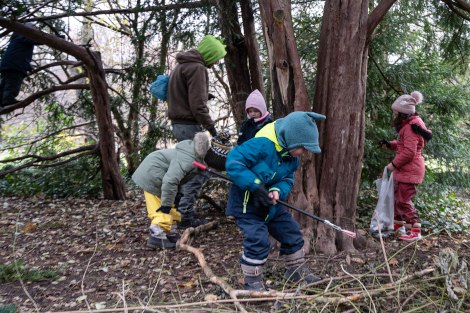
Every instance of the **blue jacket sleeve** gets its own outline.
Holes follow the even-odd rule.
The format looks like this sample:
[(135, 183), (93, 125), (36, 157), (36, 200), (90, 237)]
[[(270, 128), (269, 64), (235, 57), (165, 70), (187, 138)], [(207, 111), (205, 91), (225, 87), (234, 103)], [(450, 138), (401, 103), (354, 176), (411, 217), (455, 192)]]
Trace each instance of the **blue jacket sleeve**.
[(236, 185), (242, 189), (254, 192), (258, 187), (261, 182), (259, 178), (249, 169), (259, 162), (258, 161), (268, 156), (266, 152), (273, 149), (267, 145), (271, 143), (268, 139), (262, 138), (254, 138), (247, 141), (241, 146), (236, 146), (229, 152), (226, 163), (226, 170)]
[(242, 126), (240, 130), (237, 142), (237, 145), (240, 145), (247, 140), (245, 138), (246, 133), (247, 123), (245, 122)]
[(293, 174), (298, 167), (298, 163), (297, 161), (297, 165), (294, 171), (280, 181), (274, 184), (269, 187), (269, 191), (278, 191), (280, 195), (279, 199), (281, 200), (285, 200), (287, 196), (291, 191), (294, 182), (294, 178)]
[(20, 35), (15, 39), (19, 42), (25, 43), (33, 45), (43, 45), (40, 43), (25, 37), (21, 35)]

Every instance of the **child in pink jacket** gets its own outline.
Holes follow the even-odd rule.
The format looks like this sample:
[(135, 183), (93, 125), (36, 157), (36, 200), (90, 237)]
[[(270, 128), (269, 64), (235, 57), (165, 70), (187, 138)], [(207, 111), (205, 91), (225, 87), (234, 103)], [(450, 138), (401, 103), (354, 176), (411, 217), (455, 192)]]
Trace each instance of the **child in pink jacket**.
[(395, 115), (393, 123), (395, 132), (397, 133), (397, 140), (389, 142), (384, 139), (380, 140), (379, 144), (398, 153), (391, 163), (387, 165), (388, 170), (394, 172), (394, 217), (395, 229), (401, 232), (399, 239), (410, 242), (420, 239), (421, 235), (420, 229), (421, 225), (418, 221), (418, 215), (416, 209), (411, 201), (415, 197), (418, 184), (422, 183), (425, 172), (424, 158), (420, 153), (428, 141), (432, 139), (432, 132), (427, 129), (423, 121), (415, 111), (415, 106), (422, 102), (423, 97), (421, 93), (417, 91), (413, 91), (410, 95), (402, 95), (393, 103), (392, 108)]

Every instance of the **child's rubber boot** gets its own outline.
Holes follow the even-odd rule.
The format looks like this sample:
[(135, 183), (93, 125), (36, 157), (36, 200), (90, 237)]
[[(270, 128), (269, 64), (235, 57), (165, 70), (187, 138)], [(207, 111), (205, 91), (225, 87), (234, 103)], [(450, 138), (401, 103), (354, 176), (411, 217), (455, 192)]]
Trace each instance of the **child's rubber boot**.
[(244, 288), (245, 290), (260, 291), (266, 291), (265, 287), (264, 287), (262, 275), (258, 275), (260, 276), (245, 276), (244, 279)]
[(157, 225), (151, 225), (149, 229), (150, 233), (150, 236), (147, 242), (147, 247), (154, 249), (161, 248), (169, 250), (172, 250), (176, 248), (176, 243), (170, 241), (167, 237), (164, 229), (161, 227)]
[(262, 271), (262, 267), (260, 266), (254, 266), (243, 264), (241, 264), (242, 271), (244, 275), (244, 289), (246, 290), (259, 291), (266, 291), (266, 290), (263, 283)]
[(400, 233), (398, 234), (402, 235), (406, 234), (405, 225), (404, 227), (405, 223), (404, 221), (400, 221), (394, 220), (394, 231)]
[(419, 223), (414, 223), (411, 228), (410, 231), (405, 234), (400, 236), (399, 239), (400, 240), (408, 242), (412, 242), (421, 239), (421, 230), (420, 232), (421, 224)]
[(311, 274), (305, 263), (304, 255), (304, 251), (305, 250), (301, 249), (291, 254), (283, 256), (285, 261), (287, 270), (286, 269), (285, 277), (291, 282), (297, 282), (302, 280), (309, 283), (320, 281), (323, 277)]

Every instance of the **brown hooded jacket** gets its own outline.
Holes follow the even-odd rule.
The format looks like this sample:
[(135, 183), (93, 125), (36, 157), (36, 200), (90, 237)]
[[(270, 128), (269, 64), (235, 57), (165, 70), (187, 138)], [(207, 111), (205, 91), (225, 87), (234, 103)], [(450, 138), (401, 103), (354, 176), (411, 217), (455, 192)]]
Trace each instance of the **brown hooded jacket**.
[(176, 59), (178, 63), (171, 73), (168, 84), (167, 100), (168, 106), (168, 116), (172, 124), (185, 124), (202, 125), (203, 128), (210, 131), (214, 128), (215, 124), (210, 115), (206, 104), (208, 99), (208, 89), (209, 85), (207, 68), (203, 56), (195, 48), (191, 50), (177, 54)]

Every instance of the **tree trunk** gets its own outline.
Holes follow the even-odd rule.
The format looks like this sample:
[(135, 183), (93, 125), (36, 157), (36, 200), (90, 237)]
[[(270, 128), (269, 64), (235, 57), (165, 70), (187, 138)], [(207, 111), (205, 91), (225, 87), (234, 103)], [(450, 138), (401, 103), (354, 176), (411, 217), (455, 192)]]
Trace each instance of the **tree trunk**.
[(219, 23), (222, 31), (222, 35), (225, 39), (227, 53), (224, 59), (231, 92), (232, 99), (231, 103), (233, 115), (236, 123), (237, 128), (240, 128), (244, 121), (245, 111), (245, 102), (248, 96), (252, 91), (250, 76), (247, 59), (248, 57), (248, 52), (244, 42), (244, 38), (238, 21), (237, 6), (235, 0), (217, 0), (218, 4), (219, 18)]
[(93, 60), (92, 65), (84, 61), (87, 67), (91, 89), (91, 94), (94, 104), (99, 129), (101, 164), (101, 171), (103, 192), (106, 199), (115, 200), (126, 200), (126, 192), (124, 180), (120, 172), (116, 156), (113, 124), (110, 106), (110, 102), (105, 75), (101, 60), (101, 56), (99, 52), (95, 52), (89, 51), (91, 59)]
[[(368, 10), (369, 0), (356, 1), (334, 0), (326, 0), (323, 19), (313, 111), (327, 116), (326, 121), (317, 122), (320, 135), (321, 154), (301, 156), (292, 191), (287, 200), (291, 204), (338, 224), (345, 229), (354, 231), (356, 203), (363, 156), (365, 121), (364, 115), (367, 61), (367, 48), (375, 28), (396, 0), (382, 0), (368, 18)], [(295, 110), (311, 111), (294, 37), (291, 14), (290, 1), (260, 0), (260, 6), (264, 35), (268, 52), (272, 88), (273, 112), (276, 119), (284, 116)], [(330, 254), (336, 253), (336, 242), (340, 250), (354, 251), (352, 239), (293, 211), (293, 216), (299, 223), (304, 235), (306, 252), (310, 247), (310, 238), (317, 238), (315, 251)], [(311, 232), (317, 223), (316, 234)]]
[(100, 53), (88, 51), (84, 48), (54, 36), (26, 26), (17, 22), (12, 22), (4, 18), (0, 17), (0, 26), (14, 32), (58, 50), (74, 56), (78, 60), (83, 61), (87, 69), (90, 81), (90, 88), (95, 108), (96, 117), (99, 128), (102, 180), (103, 191), (105, 199), (118, 200), (122, 200), (126, 199), (126, 193), (124, 181), (120, 172), (116, 157), (114, 135), (113, 127), (110, 108), (110, 104), (104, 70), (101, 61)]
[[(290, 0), (275, 1), (271, 0), (261, 0), (260, 5), (263, 31), (267, 49), (270, 68), (274, 118), (278, 119), (294, 111), (311, 111), (308, 97), (296, 46), (292, 23)], [(317, 181), (315, 177), (313, 154), (309, 153), (301, 156), (299, 168), (294, 175), (294, 185), (292, 191), (286, 201), (312, 214), (318, 205)], [(292, 215), (299, 223), (304, 236), (305, 243), (304, 248), (307, 253), (310, 249), (310, 240), (314, 223), (312, 219), (293, 210)]]
[[(317, 183), (319, 187), (320, 204), (316, 214), (322, 218), (327, 219), (347, 230), (354, 231), (356, 207), (363, 157), (365, 134), (365, 105), (368, 47), (374, 29), (383, 18), (395, 0), (383, 0), (368, 17), (369, 0), (354, 1), (334, 0), (326, 0), (321, 32), (313, 111), (327, 116), (326, 120), (319, 123), (320, 145), (322, 153), (316, 156), (315, 163)], [(316, 244), (316, 250), (329, 255), (334, 254), (337, 250), (355, 251), (351, 238), (321, 223), (318, 223), (315, 236), (318, 240)]]
[(249, 66), (250, 73), (251, 79), (252, 90), (258, 89), (265, 99), (265, 93), (264, 82), (262, 72), (261, 62), (259, 52), (259, 48), (257, 39), (254, 19), (252, 5), (250, 0), (240, 0), (240, 6), (242, 15), (244, 34), (245, 32), (244, 42), (248, 52)]

